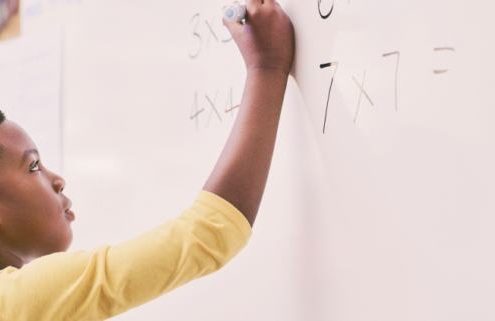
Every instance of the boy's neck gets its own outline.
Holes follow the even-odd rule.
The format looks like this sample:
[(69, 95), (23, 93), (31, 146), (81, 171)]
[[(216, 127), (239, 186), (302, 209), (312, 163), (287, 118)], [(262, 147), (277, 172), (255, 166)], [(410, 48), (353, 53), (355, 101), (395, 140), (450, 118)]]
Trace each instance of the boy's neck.
[(24, 261), (18, 256), (9, 250), (4, 249), (0, 244), (0, 269), (3, 269), (9, 266), (13, 266), (17, 268), (21, 268), (24, 264)]

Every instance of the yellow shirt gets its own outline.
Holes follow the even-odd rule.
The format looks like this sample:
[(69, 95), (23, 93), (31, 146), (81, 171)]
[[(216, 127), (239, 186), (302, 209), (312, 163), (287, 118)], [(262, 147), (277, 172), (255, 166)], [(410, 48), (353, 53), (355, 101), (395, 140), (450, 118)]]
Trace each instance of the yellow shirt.
[(222, 267), (246, 245), (251, 235), (251, 227), (246, 218), (231, 204), (215, 194), (205, 191), (201, 191), (192, 206), (179, 216), (160, 225), (135, 238), (113, 246), (105, 245), (90, 251), (58, 252), (38, 258), (25, 265), (20, 269), (10, 266), (0, 271), (0, 321), (91, 321), (104, 320), (138, 306), (196, 278), (212, 273)]

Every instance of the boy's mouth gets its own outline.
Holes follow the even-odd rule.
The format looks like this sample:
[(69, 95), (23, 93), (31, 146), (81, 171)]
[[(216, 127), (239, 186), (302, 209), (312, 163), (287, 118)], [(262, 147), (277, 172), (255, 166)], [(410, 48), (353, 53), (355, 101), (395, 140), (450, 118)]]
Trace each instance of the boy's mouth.
[(68, 208), (65, 212), (65, 216), (68, 220), (73, 221), (75, 220), (75, 215), (73, 211), (69, 209)]

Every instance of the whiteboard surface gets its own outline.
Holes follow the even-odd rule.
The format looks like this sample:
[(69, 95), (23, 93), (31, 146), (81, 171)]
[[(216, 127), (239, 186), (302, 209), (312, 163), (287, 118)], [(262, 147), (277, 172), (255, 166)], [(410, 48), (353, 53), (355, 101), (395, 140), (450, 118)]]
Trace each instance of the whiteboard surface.
[[(493, 3), (486, 1), (390, 1), (300, 1), (280, 1), (292, 19), (296, 30), (297, 48), (294, 76), (288, 89), (270, 178), (249, 246), (222, 271), (182, 287), (153, 302), (118, 316), (115, 320), (161, 320), (174, 317), (183, 320), (353, 320), (493, 320), (494, 287), (493, 230), (494, 136), (492, 91), (495, 47), (491, 39)], [(64, 146), (66, 191), (73, 201), (76, 214), (73, 249), (85, 249), (130, 238), (168, 218), (174, 217), (189, 205), (211, 171), (235, 118), (236, 109), (225, 112), (240, 102), (245, 74), (241, 57), (220, 21), (222, 1), (191, 1), (171, 4), (163, 1), (88, 0), (31, 2), (30, 16), (31, 28), (60, 21), (64, 28), (63, 69)]]

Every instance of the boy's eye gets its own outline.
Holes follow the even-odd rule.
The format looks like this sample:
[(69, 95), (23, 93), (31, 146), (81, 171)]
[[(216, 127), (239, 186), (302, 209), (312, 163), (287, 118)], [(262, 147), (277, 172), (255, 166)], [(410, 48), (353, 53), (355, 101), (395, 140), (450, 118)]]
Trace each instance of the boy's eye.
[(30, 165), (30, 170), (31, 172), (38, 171), (39, 169), (38, 164), (39, 166), (39, 160), (37, 160)]

